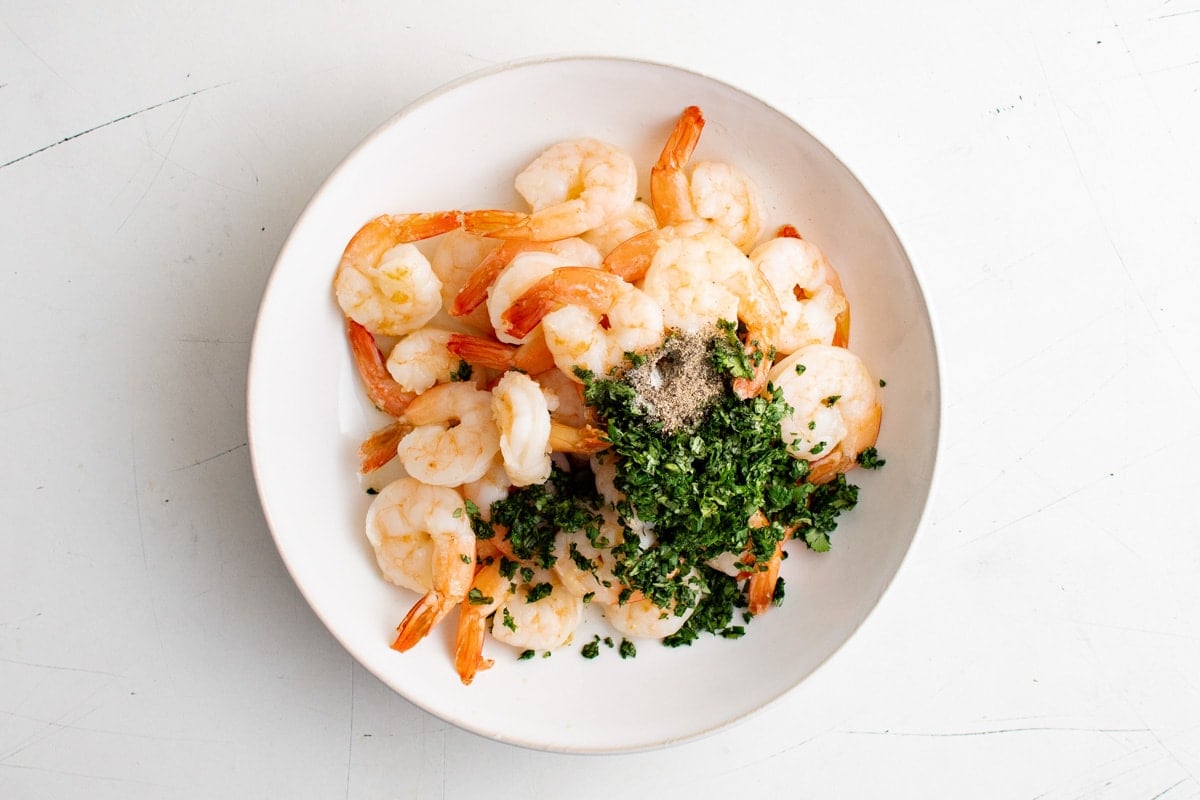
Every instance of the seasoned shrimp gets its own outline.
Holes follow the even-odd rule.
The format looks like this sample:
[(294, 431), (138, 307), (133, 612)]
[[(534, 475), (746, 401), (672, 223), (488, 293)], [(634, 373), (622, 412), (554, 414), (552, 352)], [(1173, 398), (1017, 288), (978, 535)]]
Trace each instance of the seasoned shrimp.
[(551, 353), (551, 366), (545, 370), (534, 372), (533, 377), (538, 384), (545, 398), (552, 420), (573, 428), (581, 428), (589, 423), (590, 417), (583, 397), (582, 386), (553, 366), (553, 358)]
[(418, 394), (437, 384), (450, 382), (460, 367), (462, 359), (447, 348), (452, 331), (431, 327), (424, 327), (405, 336), (394, 345), (387, 359), (387, 369), (392, 378), (405, 390)]
[(605, 223), (582, 234), (582, 239), (597, 248), (601, 255), (606, 256), (619, 245), (627, 240), (657, 227), (656, 217), (652, 208), (644, 202), (636, 201), (625, 211), (612, 217)]
[(546, 482), (551, 470), (550, 451), (551, 419), (544, 395), (535, 381), (523, 373), (510, 371), (504, 374), (492, 391), (492, 413), (500, 433), (500, 447), (505, 468), (514, 486), (524, 486)]
[(820, 249), (814, 244), (790, 233), (795, 229), (785, 226), (780, 235), (761, 244), (751, 252), (750, 259), (757, 266), (773, 289), (782, 309), (783, 319), (775, 343), (778, 354), (787, 355), (808, 344), (831, 344), (844, 347), (848, 344), (850, 315), (848, 302), (839, 277)]
[(468, 383), (447, 383), (436, 386), (417, 397), (405, 411), (405, 419), (415, 427), (398, 443), (397, 454), (406, 471), (425, 483), (440, 486), (457, 486), (477, 480), (486, 473), (500, 447), (499, 432), (492, 417), (491, 405), (492, 395)]
[(623, 361), (626, 353), (633, 353), (659, 346), (664, 336), (663, 316), (659, 305), (645, 293), (617, 276), (596, 268), (564, 267), (554, 271), (528, 288), (501, 317), (510, 335), (523, 336), (540, 323), (558, 368), (571, 376), (577, 366), (602, 375)]
[(429, 214), (384, 215), (367, 222), (349, 242), (339, 263), (334, 279), (335, 296), (345, 314), (375, 334), (399, 336), (415, 330), (427, 323), (441, 309), (441, 283), (428, 261), (412, 242), (448, 232), (462, 226), (461, 212), (452, 211)]
[(602, 520), (598, 526), (571, 531), (559, 531), (556, 536), (553, 553), (556, 559), (552, 568), (567, 591), (581, 598), (590, 595), (592, 602), (608, 605), (617, 603), (625, 585), (612, 571), (617, 561), (611, 550), (624, 542), (624, 529), (616, 512), (611, 509), (602, 509)]
[(450, 488), (429, 486), (407, 475), (386, 486), (371, 504), (367, 517), (366, 532), (384, 576), (392, 583), (425, 593), (400, 624), (393, 647), (399, 650), (410, 649), (466, 595), (473, 577), (475, 560), (475, 539), (459, 493)]
[(782, 438), (792, 456), (810, 463), (808, 481), (822, 484), (855, 466), (858, 455), (865, 449), (874, 445), (879, 429), (882, 410), (877, 398), (877, 385), (858, 356), (844, 348), (825, 345), (809, 345), (796, 351), (775, 365), (769, 376), (773, 385), (779, 389), (792, 411), (781, 423)]
[[(523, 582), (514, 574), (511, 578), (504, 575), (500, 562), (495, 561), (478, 572), (461, 606), (455, 644), (455, 666), (463, 684), (470, 684), (478, 672), (490, 668), (494, 662), (483, 657), (483, 646), (491, 617), (491, 634), (497, 640), (518, 648), (552, 650), (568, 642), (583, 618), (583, 601), (564, 589), (552, 574), (544, 570), (536, 570), (532, 581)], [(530, 601), (531, 591), (536, 592), (535, 599)]]
[(547, 149), (517, 176), (514, 187), (530, 205), (533, 213), (492, 210), (465, 212), (464, 219), (465, 228), (474, 233), (495, 237), (551, 241), (577, 236), (604, 223), (610, 218), (625, 211), (635, 201), (637, 190), (636, 164), (627, 152), (616, 146), (596, 139), (586, 138), (556, 144)]
[(507, 240), (484, 258), (465, 280), (448, 308), (452, 316), (471, 314), (486, 301), (490, 289), (504, 269), (521, 253), (537, 252), (550, 253), (562, 259), (563, 263), (584, 266), (598, 266), (602, 261), (601, 253), (596, 247), (581, 238), (574, 237), (558, 241), (540, 242), (524, 240)]
[(694, 220), (701, 220), (729, 239), (744, 252), (749, 251), (761, 232), (764, 213), (764, 204), (757, 186), (741, 169), (723, 162), (708, 161), (696, 163), (689, 174), (687, 169), (705, 121), (699, 107), (689, 106), (681, 115), (651, 173), (651, 200), (659, 225), (672, 226)]
[[(757, 350), (770, 354), (778, 337), (782, 312), (774, 292), (756, 266), (727, 239), (716, 233), (706, 230), (691, 234), (664, 237), (654, 254), (643, 281), (643, 291), (662, 307), (664, 325), (689, 333), (697, 333), (721, 321), (742, 321), (747, 327), (746, 352)], [(765, 387), (769, 358), (760, 358), (757, 372), (752, 379), (740, 378), (734, 381), (734, 389), (743, 399), (755, 395)]]
[(644, 597), (639, 599), (631, 599), (623, 604), (611, 604), (603, 606), (603, 613), (608, 622), (622, 634), (638, 638), (661, 639), (677, 632), (694, 612), (696, 608), (694, 604), (682, 609), (674, 602), (667, 608), (662, 608), (648, 598)]

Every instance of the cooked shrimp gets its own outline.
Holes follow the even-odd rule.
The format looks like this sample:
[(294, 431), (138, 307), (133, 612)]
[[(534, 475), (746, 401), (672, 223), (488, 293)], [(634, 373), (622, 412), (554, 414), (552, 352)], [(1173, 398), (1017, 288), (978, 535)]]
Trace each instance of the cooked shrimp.
[(452, 335), (452, 331), (431, 327), (424, 327), (405, 336), (394, 345), (388, 357), (386, 366), (390, 375), (403, 389), (418, 394), (437, 384), (450, 382), (461, 365), (461, 358), (449, 350), (447, 346)]
[[(625, 502), (625, 495), (616, 488), (616, 461), (614, 455), (597, 455), (589, 459), (596, 490), (611, 509), (621, 509)], [(635, 516), (623, 518), (624, 523), (630, 531), (641, 537), (653, 533), (653, 525), (642, 520)]]
[(425, 485), (412, 477), (403, 477), (385, 487), (370, 505), (366, 522), (366, 532), (384, 576), (394, 584), (426, 593), (409, 612), (398, 628), (399, 635), (392, 646), (399, 650), (407, 650), (418, 642), (467, 593), (474, 573), (475, 555), (475, 538), (460, 495), (452, 489)]
[[(746, 348), (748, 353), (758, 350), (765, 354), (771, 353), (779, 334), (782, 313), (772, 288), (754, 264), (727, 239), (716, 233), (706, 230), (695, 233), (665, 237), (656, 251), (643, 280), (643, 291), (662, 307), (664, 325), (689, 333), (697, 333), (721, 321), (742, 321), (747, 327)], [(758, 362), (758, 370), (752, 379), (740, 378), (734, 381), (734, 389), (743, 399), (755, 395), (765, 386), (769, 359), (763, 356)]]
[(796, 351), (775, 365), (769, 375), (771, 383), (779, 389), (792, 410), (781, 424), (782, 437), (792, 456), (810, 463), (808, 481), (822, 484), (855, 466), (858, 455), (865, 449), (874, 445), (879, 429), (882, 411), (877, 399), (877, 385), (858, 356), (844, 348), (825, 345), (809, 345)]
[(464, 224), (471, 232), (494, 237), (548, 241), (570, 238), (601, 225), (610, 218), (626, 210), (635, 200), (637, 191), (636, 163), (622, 148), (591, 138), (557, 143), (547, 149), (517, 176), (514, 187), (532, 207), (532, 213), (491, 210), (464, 213)]
[(591, 601), (605, 605), (617, 603), (625, 585), (612, 571), (618, 559), (612, 553), (613, 547), (624, 543), (624, 529), (616, 512), (605, 508), (601, 513), (602, 519), (597, 526), (571, 531), (559, 531), (556, 537), (553, 551), (555, 558), (553, 569), (566, 590), (581, 598), (591, 595)]
[(758, 246), (750, 254), (751, 261), (757, 266), (773, 289), (781, 307), (783, 318), (775, 343), (778, 354), (787, 355), (808, 344), (829, 344), (846, 347), (849, 336), (849, 305), (837, 274), (820, 249), (810, 241), (785, 233)]
[(663, 316), (658, 304), (644, 292), (615, 275), (596, 268), (564, 267), (541, 279), (522, 294), (501, 317), (510, 335), (523, 336), (540, 323), (557, 366), (570, 376), (578, 366), (602, 375), (623, 362), (625, 355), (661, 345), (664, 334)]
[(367, 222), (348, 243), (334, 277), (335, 296), (344, 313), (374, 334), (399, 336), (420, 328), (441, 309), (441, 284), (428, 261), (412, 242), (445, 233), (461, 226), (462, 219), (459, 211), (428, 214), (384, 215)]
[(677, 632), (695, 611), (695, 605), (680, 609), (677, 603), (671, 603), (668, 608), (663, 608), (655, 604), (651, 599), (645, 597), (638, 599), (632, 599), (622, 604), (611, 604), (603, 606), (603, 614), (611, 625), (624, 635), (641, 638), (661, 639)]
[(447, 383), (438, 385), (418, 396), (405, 411), (405, 419), (415, 427), (399, 442), (397, 454), (406, 471), (425, 483), (440, 486), (457, 486), (477, 480), (485, 474), (500, 446), (499, 432), (492, 418), (491, 406), (492, 394), (467, 383)]
[(605, 223), (582, 234), (581, 238), (595, 247), (602, 255), (606, 256), (619, 245), (633, 237), (656, 228), (657, 224), (653, 209), (647, 203), (636, 201), (624, 211), (610, 218)]
[(585, 266), (598, 266), (602, 260), (600, 252), (596, 247), (581, 238), (574, 237), (558, 241), (540, 242), (524, 240), (507, 240), (484, 258), (466, 279), (448, 307), (450, 315), (457, 316), (473, 313), (475, 309), (486, 301), (489, 290), (506, 267), (519, 255), (530, 252), (549, 253), (560, 257), (564, 263)]
[(691, 106), (682, 113), (651, 173), (651, 201), (660, 226), (671, 226), (694, 220), (701, 220), (729, 239), (742, 251), (748, 252), (761, 233), (764, 205), (758, 188), (744, 172), (731, 164), (712, 161), (698, 162), (688, 174), (687, 169), (705, 121), (699, 108)]
[[(494, 661), (483, 657), (483, 648), (490, 616), (492, 636), (497, 640), (518, 648), (552, 650), (567, 643), (583, 618), (583, 604), (579, 598), (566, 591), (550, 572), (536, 569), (532, 582), (521, 583), (515, 575), (511, 578), (505, 577), (498, 561), (479, 571), (461, 607), (455, 645), (455, 665), (463, 684), (470, 684), (478, 672), (490, 668)], [(530, 603), (530, 593), (536, 586), (539, 597)]]
[(503, 316), (516, 299), (532, 286), (559, 268), (570, 265), (567, 261), (550, 253), (536, 252), (524, 252), (513, 259), (495, 280), (487, 294), (487, 304), (489, 315), (497, 337), (500, 341), (511, 344), (523, 344), (528, 342), (536, 323), (520, 334), (514, 335), (509, 332)]
[(544, 395), (535, 381), (523, 373), (510, 371), (504, 374), (492, 391), (492, 413), (500, 433), (500, 447), (505, 468), (514, 486), (524, 486), (546, 482), (551, 470), (550, 449), (551, 418)]
[(373, 335), (362, 325), (347, 317), (347, 333), (354, 361), (368, 397), (375, 406), (385, 413), (398, 417), (402, 415), (415, 396), (414, 392), (409, 391), (399, 384), (388, 372), (383, 356)]
[(568, 642), (584, 616), (582, 599), (567, 591), (550, 570), (536, 569), (532, 580), (518, 584), (497, 611), (491, 634), (498, 640), (516, 647), (549, 650), (562, 646)]
[(502, 244), (499, 240), (474, 235), (464, 230), (453, 230), (440, 238), (430, 260), (431, 268), (441, 282), (441, 297), (442, 307), (473, 331), (490, 333), (491, 326), (485, 310), (476, 309), (456, 315), (452, 311), (456, 298), (482, 263)]

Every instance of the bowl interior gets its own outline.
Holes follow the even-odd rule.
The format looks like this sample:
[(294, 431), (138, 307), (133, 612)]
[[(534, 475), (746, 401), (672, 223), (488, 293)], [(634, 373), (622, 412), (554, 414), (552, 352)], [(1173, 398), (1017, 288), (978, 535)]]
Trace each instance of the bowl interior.
[[(699, 75), (666, 66), (616, 59), (584, 58), (523, 63), (469, 78), (420, 100), (384, 125), (351, 154), (313, 198), (282, 250), (262, 302), (252, 353), (248, 409), (252, 455), (264, 511), (286, 565), (313, 609), (356, 660), (411, 702), (459, 726), (492, 738), (537, 748), (578, 752), (622, 751), (654, 747), (711, 732), (755, 712), (796, 685), (842, 645), (876, 604), (908, 549), (924, 508), (936, 457), (940, 402), (937, 359), (927, 307), (908, 258), (887, 219), (861, 184), (829, 151), (792, 120), (737, 89)], [(513, 176), (549, 143), (586, 134), (627, 147), (638, 162), (643, 183), (677, 115), (688, 104), (700, 105), (708, 121), (695, 157), (732, 161), (756, 179), (768, 203), (768, 230), (789, 222), (823, 248), (841, 275), (854, 312), (851, 347), (887, 385), (880, 394), (886, 410), (878, 448), (889, 464), (881, 471), (852, 473), (862, 490), (859, 508), (844, 516), (829, 553), (817, 554), (796, 546), (783, 568), (788, 602), (753, 622), (742, 640), (703, 639), (689, 648), (672, 649), (641, 642), (636, 659), (621, 661), (613, 650), (590, 662), (578, 656), (578, 644), (592, 639), (590, 627), (551, 658), (519, 662), (503, 644), (488, 645), (497, 665), (466, 688), (459, 683), (451, 660), (452, 621), (406, 655), (389, 650), (392, 633), (416, 595), (383, 582), (362, 532), (368, 497), (356, 479), (356, 445), (383, 421), (363, 400), (329, 282), (346, 241), (368, 219), (381, 213), (477, 207), (522, 207), (512, 187)], [(615, 711), (610, 687), (621, 686), (620, 711)]]

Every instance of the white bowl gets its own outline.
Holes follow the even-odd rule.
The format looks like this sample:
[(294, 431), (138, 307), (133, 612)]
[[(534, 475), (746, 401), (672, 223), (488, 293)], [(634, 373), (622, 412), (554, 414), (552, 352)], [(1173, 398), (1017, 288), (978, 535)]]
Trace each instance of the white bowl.
[[(732, 86), (677, 68), (623, 59), (568, 58), (518, 63), (466, 78), (413, 103), (367, 138), (334, 172), (307, 206), (279, 255), (260, 309), (249, 368), (249, 442), (262, 505), (283, 560), (314, 611), (354, 658), (410, 702), (460, 727), (500, 741), (564, 752), (618, 752), (658, 747), (710, 733), (760, 710), (799, 684), (843, 644), (876, 605), (910, 546), (924, 509), (936, 458), (940, 408), (938, 364), (929, 315), (910, 261), (889, 222), (868, 192), (835, 156), (790, 118)], [(590, 632), (551, 658), (519, 662), (504, 645), (488, 644), (497, 665), (464, 688), (455, 674), (451, 657), (452, 620), (407, 654), (389, 649), (396, 625), (417, 596), (383, 582), (362, 531), (369, 499), (356, 479), (356, 445), (383, 420), (366, 404), (349, 356), (339, 311), (331, 295), (331, 274), (348, 239), (366, 220), (382, 213), (478, 207), (521, 207), (512, 187), (513, 176), (548, 144), (588, 134), (628, 148), (645, 178), (680, 110), (692, 103), (701, 106), (708, 121), (695, 157), (727, 160), (745, 169), (758, 183), (768, 201), (768, 230), (789, 222), (823, 248), (841, 274), (854, 313), (851, 347), (887, 385), (880, 393), (885, 410), (878, 447), (887, 467), (851, 473), (862, 489), (859, 507), (843, 517), (830, 552), (818, 554), (797, 546), (782, 567), (788, 589), (786, 603), (753, 621), (740, 641), (706, 636), (689, 648), (670, 649), (643, 642), (635, 659), (623, 660), (607, 649), (594, 661), (579, 657), (579, 644), (591, 639)]]

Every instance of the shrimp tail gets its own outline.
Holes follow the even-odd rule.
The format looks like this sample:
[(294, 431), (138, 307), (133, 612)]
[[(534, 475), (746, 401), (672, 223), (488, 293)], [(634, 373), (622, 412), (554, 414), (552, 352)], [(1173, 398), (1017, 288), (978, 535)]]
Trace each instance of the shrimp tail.
[(552, 451), (585, 454), (593, 454), (607, 449), (611, 444), (607, 439), (602, 431), (590, 425), (585, 425), (580, 428), (574, 428), (558, 421), (552, 420), (549, 441)]
[(444, 597), (434, 590), (425, 595), (413, 606), (397, 628), (398, 634), (391, 647), (401, 652), (409, 650), (425, 637), (429, 632), (449, 612), (449, 606)]
[(779, 576), (780, 566), (782, 558), (782, 541), (777, 544), (773, 554), (764, 567), (752, 573), (749, 579), (748, 602), (748, 609), (750, 613), (757, 616), (768, 610), (774, 599), (774, 595)]
[(602, 265), (604, 269), (631, 283), (641, 280), (645, 275), (661, 242), (663, 232), (659, 229), (653, 229), (631, 237), (615, 247), (605, 258)]
[(347, 333), (356, 366), (369, 398), (376, 407), (394, 417), (400, 417), (416, 395), (404, 389), (393, 379), (388, 371), (382, 354), (371, 332), (354, 320), (346, 317)]
[(374, 433), (360, 445), (358, 453), (360, 460), (360, 473), (365, 474), (375, 471), (391, 461), (396, 455), (399, 442), (412, 428), (411, 424), (398, 420), (379, 430)]
[(455, 333), (450, 336), (447, 349), (472, 365), (501, 370), (518, 369), (529, 374), (536, 374), (555, 367), (553, 356), (546, 345), (544, 336), (538, 330), (529, 341), (519, 346), (509, 345), (490, 338)]
[(469, 600), (462, 603), (459, 625), (456, 633), (455, 652), (455, 667), (463, 684), (468, 685), (472, 682), (477, 672), (491, 668), (494, 662), (483, 657), (483, 648), (486, 631), (486, 617), (470, 606)]
[(779, 227), (775, 235), (776, 238), (788, 238), (803, 239), (803, 238), (797, 229), (792, 224), (784, 224)]
[(513, 239), (534, 239), (532, 216), (528, 213), (497, 209), (486, 209), (463, 212), (464, 229), (473, 234), (490, 238)]
[(689, 184), (684, 168), (689, 161), (698, 143), (704, 124), (704, 116), (697, 106), (689, 106), (683, 111), (666, 143), (658, 161), (651, 170), (651, 204), (660, 226), (673, 225), (697, 217), (691, 205)]

